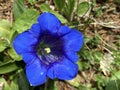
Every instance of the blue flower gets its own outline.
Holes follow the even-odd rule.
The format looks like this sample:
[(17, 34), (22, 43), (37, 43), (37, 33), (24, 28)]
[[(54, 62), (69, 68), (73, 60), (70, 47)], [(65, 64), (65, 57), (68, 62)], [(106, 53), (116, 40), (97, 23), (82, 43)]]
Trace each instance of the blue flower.
[(72, 29), (71, 29), (67, 26), (62, 26), (60, 21), (57, 18), (57, 17), (52, 14), (48, 12), (45, 12), (38, 17), (38, 22), (32, 25), (32, 27), (28, 30), (20, 34), (14, 39), (13, 44), (15, 51), (20, 55), (22, 55), (23, 59), (26, 64), (26, 74), (31, 86), (36, 86), (42, 84), (46, 82), (46, 77), (48, 77), (52, 79), (57, 78), (61, 80), (69, 80), (73, 78), (77, 75), (78, 70), (78, 66), (76, 63), (78, 59), (78, 57), (77, 53), (80, 49), (82, 47), (83, 41), (83, 35), (78, 30)]

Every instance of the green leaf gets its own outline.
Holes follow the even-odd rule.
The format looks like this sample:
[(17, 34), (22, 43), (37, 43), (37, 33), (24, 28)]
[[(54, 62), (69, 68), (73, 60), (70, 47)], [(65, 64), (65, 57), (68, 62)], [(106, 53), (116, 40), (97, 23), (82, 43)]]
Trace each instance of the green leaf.
[(16, 19), (15, 23), (13, 25), (13, 30), (18, 31), (18, 33), (21, 33), (30, 28), (32, 24), (36, 22), (37, 18), (39, 15), (39, 13), (34, 9), (29, 9), (25, 11), (20, 17)]
[(103, 87), (105, 87), (109, 81), (110, 79), (109, 78), (104, 76), (105, 75), (99, 74), (95, 74), (94, 77), (95, 83), (96, 81), (96, 85), (98, 88), (98, 90), (103, 90)]
[(68, 0), (68, 8), (70, 16), (71, 14), (72, 13), (74, 9), (75, 3), (76, 0)]
[(73, 12), (75, 5), (75, 1), (77, 0), (67, 0), (67, 4), (66, 2), (64, 9), (63, 8), (62, 12), (66, 17), (68, 20), (71, 20), (71, 16)]
[(15, 77), (12, 81), (11, 79), (11, 84), (10, 85), (11, 89), (9, 90), (20, 90), (18, 84), (17, 77)]
[(44, 12), (49, 12), (53, 14), (63, 23), (67, 23), (68, 22), (67, 19), (66, 19), (61, 15), (55, 11), (51, 10), (48, 4), (42, 4), (40, 7), (41, 11)]
[(84, 39), (84, 43), (88, 43), (91, 39), (90, 37), (85, 36)]
[(80, 63), (78, 64), (79, 68), (79, 70), (84, 70), (89, 68), (90, 66), (90, 64), (86, 62), (82, 62), (81, 64), (82, 64), (80, 67)]
[(17, 79), (20, 89), (21, 90), (31, 90), (28, 88), (30, 88), (29, 84), (25, 75), (24, 71), (21, 69), (22, 70), (18, 70), (17, 75), (18, 78)]
[(10, 42), (9, 40), (4, 37), (0, 37), (0, 52), (1, 52), (7, 48), (9, 46)]
[(24, 3), (24, 0), (14, 0), (13, 5), (13, 14), (15, 19), (19, 17), (23, 12), (27, 10)]
[(31, 4), (34, 4), (37, 0), (29, 0), (27, 1)]
[(10, 22), (7, 20), (2, 19), (1, 21), (0, 19), (0, 37), (6, 37), (7, 38), (10, 32), (9, 29), (10, 31)]
[(0, 54), (0, 66), (7, 64), (9, 62), (11, 62), (10, 58), (2, 52)]
[(66, 19), (61, 15), (58, 13), (54, 11), (49, 11), (52, 13), (63, 23), (67, 23), (68, 22), (67, 19)]
[(58, 9), (59, 8), (61, 10), (64, 8), (65, 4), (65, 0), (54, 0), (54, 2)]
[(115, 80), (120, 79), (120, 71), (116, 71), (118, 72), (115, 72), (113, 76), (112, 75), (111, 80)]
[(40, 10), (43, 12), (50, 12), (51, 10), (51, 9), (48, 4), (41, 4), (40, 6)]
[(0, 62), (0, 67), (1, 67), (10, 63), (12, 62), (10, 61), (6, 61), (4, 62)]
[(96, 17), (97, 15), (99, 17), (103, 15), (103, 12), (101, 7), (97, 7), (99, 8), (95, 8), (95, 13), (94, 11)]
[(8, 48), (8, 53), (11, 57), (13, 59), (17, 61), (18, 61), (22, 60), (22, 56), (19, 56), (15, 51), (12, 46), (9, 50)]
[(14, 62), (7, 62), (9, 63), (5, 63), (5, 64), (0, 66), (0, 74), (3, 74), (7, 73), (17, 70), (19, 68), (21, 68)]
[(89, 9), (89, 7), (90, 7), (88, 2), (83, 2), (79, 4), (77, 9), (77, 13), (79, 16), (82, 15), (86, 14)]
[(80, 83), (78, 90), (93, 90), (88, 87), (88, 86), (81, 84)]
[(114, 2), (118, 5), (120, 5), (120, 0), (114, 0)]
[[(9, 86), (4, 78), (0, 77), (0, 83), (3, 83), (3, 88), (2, 86), (3, 90), (8, 90), (10, 89), (10, 86)], [(0, 90), (2, 90), (1, 88), (0, 86)]]
[(79, 71), (81, 71), (83, 68), (83, 63), (79, 61), (77, 63)]
[(13, 41), (14, 39), (18, 34), (18, 32), (14, 30), (11, 30), (9, 37), (10, 41), (10, 45), (13, 45)]
[(4, 51), (7, 46), (6, 44), (5, 46), (5, 42), (4, 44), (0, 39), (0, 52)]
[(0, 52), (2, 52), (7, 46), (8, 48), (8, 46), (10, 43), (9, 37), (10, 35), (10, 22), (7, 20), (0, 20)]
[(116, 80), (113, 80), (108, 83), (105, 89), (106, 90), (120, 90), (120, 79)]

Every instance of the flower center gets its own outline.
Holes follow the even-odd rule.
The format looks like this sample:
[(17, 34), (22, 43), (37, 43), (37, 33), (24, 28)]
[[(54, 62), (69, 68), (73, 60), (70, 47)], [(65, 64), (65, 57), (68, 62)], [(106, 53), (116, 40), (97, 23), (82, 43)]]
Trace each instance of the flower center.
[(48, 48), (44, 48), (44, 50), (48, 55), (51, 51), (51, 49), (47, 47)]
[(37, 52), (38, 56), (43, 63), (47, 65), (48, 65), (55, 62), (62, 60), (62, 58), (64, 54), (64, 48), (63, 50), (64, 46), (63, 47), (64, 42), (63, 44), (64, 41), (60, 39), (60, 37), (55, 35), (55, 36), (48, 33), (46, 35), (46, 33), (42, 35), (40, 39), (40, 41), (41, 41), (37, 47)]
[(50, 47), (43, 42), (41, 42), (40, 45), (37, 46), (37, 51), (38, 55), (48, 55), (51, 51)]

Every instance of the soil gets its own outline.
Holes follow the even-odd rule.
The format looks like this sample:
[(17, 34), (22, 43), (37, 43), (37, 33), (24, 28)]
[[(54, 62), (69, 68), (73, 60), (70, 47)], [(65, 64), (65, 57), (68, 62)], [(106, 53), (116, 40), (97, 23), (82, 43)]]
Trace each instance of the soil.
[(0, 0), (0, 19), (6, 19), (10, 20), (12, 12), (12, 1), (10, 0)]

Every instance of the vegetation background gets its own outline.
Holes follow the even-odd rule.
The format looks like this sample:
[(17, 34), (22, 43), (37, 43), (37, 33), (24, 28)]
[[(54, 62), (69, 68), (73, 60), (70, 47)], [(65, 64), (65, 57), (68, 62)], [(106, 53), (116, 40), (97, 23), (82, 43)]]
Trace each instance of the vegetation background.
[[(0, 0), (0, 90), (120, 90), (120, 0)], [(78, 67), (79, 65), (79, 72), (76, 78), (72, 80), (68, 81), (52, 80), (49, 79), (44, 85), (36, 86), (38, 87), (33, 87), (29, 86), (29, 84), (26, 78), (24, 70), (25, 66), (24, 62), (22, 60), (21, 56), (18, 56), (14, 50), (12, 46), (12, 42), (15, 36), (20, 33), (30, 28), (31, 25), (36, 22), (37, 17), (41, 14), (40, 13), (44, 12), (46, 11), (50, 12), (54, 14), (59, 18), (62, 23), (62, 24), (70, 26), (71, 28), (75, 28), (80, 31), (84, 34), (84, 44), (82, 48), (78, 54), (79, 56)]]

